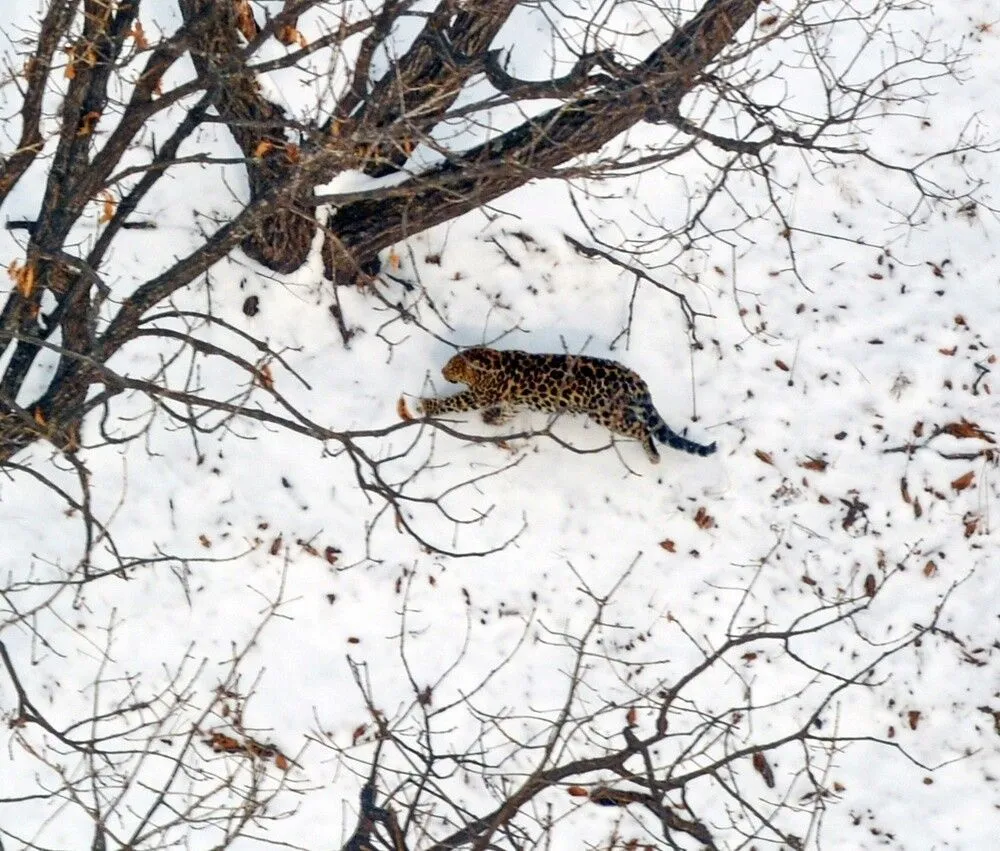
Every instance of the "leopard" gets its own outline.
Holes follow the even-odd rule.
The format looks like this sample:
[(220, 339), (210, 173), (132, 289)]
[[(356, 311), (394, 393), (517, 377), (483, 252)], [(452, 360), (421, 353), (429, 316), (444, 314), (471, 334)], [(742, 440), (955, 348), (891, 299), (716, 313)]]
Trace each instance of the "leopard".
[(613, 360), (590, 356), (567, 354), (543, 354), (478, 346), (464, 350), (450, 358), (441, 371), (447, 382), (465, 384), (469, 388), (451, 396), (420, 398), (417, 407), (422, 416), (433, 418), (446, 414), (480, 410), (483, 422), (498, 426), (523, 409), (542, 412), (582, 414), (616, 434), (640, 441), (650, 462), (659, 464), (660, 456), (654, 440), (677, 450), (703, 457), (716, 453), (717, 443), (698, 443), (672, 430), (657, 411), (646, 383), (636, 372)]

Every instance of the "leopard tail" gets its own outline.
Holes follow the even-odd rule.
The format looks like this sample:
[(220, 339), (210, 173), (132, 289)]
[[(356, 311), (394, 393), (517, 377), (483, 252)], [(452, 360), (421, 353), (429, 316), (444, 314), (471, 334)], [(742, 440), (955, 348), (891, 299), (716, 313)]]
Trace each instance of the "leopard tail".
[(649, 431), (656, 440), (675, 449), (703, 457), (713, 454), (717, 449), (717, 443), (705, 444), (698, 443), (672, 430), (663, 419), (651, 402), (644, 402), (638, 406), (638, 412), (644, 421)]

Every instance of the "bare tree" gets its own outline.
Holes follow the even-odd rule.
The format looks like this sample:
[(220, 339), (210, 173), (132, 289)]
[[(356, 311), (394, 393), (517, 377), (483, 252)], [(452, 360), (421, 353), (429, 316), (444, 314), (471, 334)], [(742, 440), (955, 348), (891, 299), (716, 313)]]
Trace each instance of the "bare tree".
[[(824, 813), (839, 797), (834, 766), (843, 750), (860, 741), (896, 752), (897, 758), (921, 764), (880, 729), (844, 729), (838, 721), (839, 705), (850, 700), (854, 691), (877, 691), (891, 660), (942, 634), (937, 624), (946, 600), (907, 633), (885, 641), (875, 597), (892, 598), (893, 573), (903, 570), (902, 563), (853, 595), (826, 596), (820, 589), (801, 608), (777, 624), (755, 609), (749, 587), (716, 636), (693, 635), (682, 612), (671, 612), (649, 631), (624, 629), (614, 614), (617, 596), (631, 569), (623, 571), (607, 593), (598, 594), (581, 580), (581, 590), (593, 609), (589, 624), (573, 632), (548, 626), (535, 612), (525, 613), (522, 642), (472, 689), (457, 693), (448, 680), (463, 661), (460, 656), (433, 682), (417, 681), (408, 663), (410, 628), (404, 615), (399, 648), (412, 691), (412, 701), (390, 714), (369, 683), (369, 667), (349, 660), (369, 716), (348, 744), (321, 733), (315, 737), (356, 773), (360, 787), (356, 829), (343, 849), (421, 849), (572, 847), (572, 836), (587, 835), (590, 848), (736, 848), (758, 841), (790, 848), (817, 847)], [(546, 657), (562, 685), (562, 700), (550, 709), (496, 703), (490, 686), (524, 667), (511, 661), (527, 645)], [(614, 673), (602, 681), (619, 685), (614, 695), (594, 689), (594, 669), (607, 667)], [(821, 663), (816, 652), (825, 645), (842, 647), (842, 664)], [(589, 809), (607, 807), (608, 817), (599, 827)], [(760, 668), (777, 665), (778, 688)], [(683, 666), (666, 658), (689, 654)]]
[[(19, 848), (88, 847), (93, 849), (164, 848), (188, 843), (193, 835), (209, 836), (212, 847), (227, 848), (236, 840), (254, 835), (294, 813), (294, 804), (279, 799), (283, 791), (301, 784), (290, 772), (297, 762), (246, 722), (247, 704), (252, 699), (256, 680), (246, 657), (283, 605), (283, 582), (246, 639), (235, 645), (213, 691), (206, 694), (202, 686), (209, 659), (196, 657), (193, 642), (181, 658), (166, 661), (161, 684), (153, 687), (143, 678), (121, 677), (115, 669), (119, 622), (111, 611), (89, 685), (92, 711), (73, 718), (66, 705), (47, 706), (43, 695), (32, 693), (29, 663), (0, 642), (0, 666), (16, 700), (4, 720), (10, 732), (9, 746), (33, 761), (34, 784), (0, 792), (0, 844), (15, 843)], [(24, 627), (23, 621), (6, 620), (3, 629)]]
[[(323, 707), (316, 708), (317, 730), (293, 753), (252, 725), (255, 676), (246, 656), (285, 607), (283, 580), (257, 623), (234, 650), (211, 694), (198, 686), (204, 664), (190, 650), (170, 667), (159, 690), (113, 676), (116, 633), (113, 614), (93, 676), (93, 714), (62, 722), (60, 707), (44, 708), (24, 677), (25, 665), (0, 641), (0, 664), (16, 695), (16, 708), (7, 719), (12, 743), (36, 763), (36, 784), (0, 790), (0, 839), (31, 850), (55, 847), (61, 836), (83, 832), (90, 848), (164, 848), (206, 837), (204, 847), (225, 848), (243, 838), (294, 848), (316, 848), (307, 838), (281, 829), (302, 794), (324, 795), (307, 780), (332, 765), (359, 797), (354, 824), (326, 843), (349, 851), (560, 846), (583, 830), (592, 848), (727, 848), (758, 840), (796, 848), (815, 847), (827, 809), (841, 797), (835, 766), (846, 748), (861, 742), (929, 770), (876, 722), (841, 726), (838, 708), (865, 691), (875, 698), (889, 671), (916, 648), (962, 653), (954, 635), (938, 625), (950, 593), (920, 622), (898, 635), (886, 621), (902, 593), (906, 556), (874, 577), (858, 577), (857, 593), (817, 586), (778, 622), (754, 598), (752, 577), (711, 636), (691, 632), (683, 612), (666, 611), (647, 626), (624, 626), (617, 611), (638, 557), (599, 593), (577, 575), (589, 611), (575, 627), (549, 625), (538, 611), (522, 611), (520, 635), (491, 669), (472, 671), (472, 688), (465, 686), (476, 627), (470, 599), (467, 634), (454, 659), (440, 659), (430, 681), (415, 672), (413, 661), (420, 655), (420, 617), (404, 605), (398, 631), (399, 660), (411, 695), (402, 705), (384, 706), (372, 682), (372, 664), (346, 658), (365, 711), (352, 734), (326, 732)], [(551, 669), (559, 698), (550, 707), (521, 705), (508, 687), (532, 669), (525, 657)], [(12, 817), (19, 809), (40, 805), (59, 818)], [(757, 576), (770, 564), (768, 554), (758, 562)], [(839, 647), (836, 663), (823, 648)]]

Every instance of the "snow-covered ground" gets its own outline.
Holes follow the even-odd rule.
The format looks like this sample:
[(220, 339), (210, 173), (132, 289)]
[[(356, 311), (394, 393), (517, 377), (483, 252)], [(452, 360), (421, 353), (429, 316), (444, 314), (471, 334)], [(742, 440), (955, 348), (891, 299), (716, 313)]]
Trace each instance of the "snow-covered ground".
[[(365, 690), (391, 729), (414, 738), (428, 711), (439, 751), (482, 752), (493, 782), (459, 771), (440, 782), (477, 814), (533, 764), (534, 752), (513, 745), (543, 739), (574, 681), (574, 644), (593, 627), (597, 602), (607, 595), (570, 713), (596, 719), (566, 733), (564, 758), (581, 758), (617, 745), (631, 706), (638, 736), (653, 732), (660, 693), (737, 630), (785, 630), (799, 617), (877, 586), (870, 607), (819, 636), (742, 647), (693, 682), (675, 722), (682, 731), (700, 713), (747, 709), (687, 769), (719, 753), (778, 738), (804, 722), (842, 677), (859, 679), (830, 700), (816, 734), (858, 738), (808, 766), (828, 794), (818, 823), (799, 743), (769, 752), (774, 790), (742, 759), (727, 776), (752, 803), (781, 827), (816, 848), (991, 849), (1000, 843), (1000, 594), (996, 577), (996, 363), (1000, 318), (998, 221), (986, 208), (916, 202), (911, 178), (853, 157), (810, 170), (803, 156), (779, 151), (770, 166), (794, 235), (794, 261), (758, 178), (732, 176), (733, 206), (718, 201), (708, 223), (721, 234), (686, 251), (670, 242), (648, 260), (664, 263), (651, 274), (701, 310), (692, 347), (677, 298), (600, 259), (582, 258), (563, 235), (591, 244), (562, 184), (541, 182), (395, 248), (385, 277), (377, 291), (341, 289), (344, 323), (355, 332), (346, 348), (328, 310), (332, 298), (317, 265), (284, 278), (269, 276), (234, 254), (176, 303), (214, 314), (271, 344), (303, 380), (274, 363), (274, 382), (309, 418), (337, 430), (375, 430), (356, 442), (413, 496), (447, 494), (437, 503), (404, 505), (405, 518), (428, 547), (402, 532), (391, 508), (359, 487), (351, 454), (263, 424), (236, 418), (214, 433), (194, 435), (137, 397), (117, 403), (114, 433), (144, 432), (138, 440), (84, 451), (95, 505), (122, 557), (149, 560), (122, 575), (59, 590), (58, 578), (76, 574), (84, 542), (80, 519), (52, 489), (18, 470), (0, 477), (0, 585), (8, 588), (0, 635), (38, 711), (59, 727), (164, 690), (184, 696), (167, 729), (138, 731), (126, 744), (171, 756), (192, 733), (202, 770), (222, 779), (251, 765), (243, 755), (214, 754), (201, 742), (215, 731), (274, 743), (295, 765), (256, 764), (261, 784), (283, 787), (270, 803), (264, 840), (234, 846), (339, 847), (357, 824), (357, 798), (376, 745)], [(705, 460), (671, 451), (653, 468), (635, 442), (580, 455), (545, 437), (478, 444), (398, 420), (397, 398), (452, 392), (437, 372), (456, 346), (482, 344), (613, 357), (642, 374), (667, 422), (720, 447)], [(931, 24), (943, 45), (966, 37), (965, 78), (934, 80), (922, 114), (866, 123), (862, 141), (887, 159), (908, 163), (950, 143), (973, 115), (985, 138), (1000, 139), (998, 38), (1000, 3), (939, 2), (912, 15), (913, 29)], [(590, 212), (599, 236), (614, 246), (679, 225), (705, 191), (704, 163), (693, 157), (576, 197)], [(161, 225), (124, 245), (107, 276), (123, 291), (187, 251), (199, 234), (190, 214), (225, 212), (234, 206), (220, 179), (214, 196), (192, 177), (165, 185), (150, 213)], [(536, 817), (554, 819), (550, 848), (609, 847), (612, 834), (658, 847), (656, 821), (636, 808), (600, 808), (557, 787), (543, 796)], [(81, 848), (92, 841), (86, 806), (25, 800), (0, 806), (2, 828), (40, 848)], [(67, 751), (42, 730), (11, 725), (0, 767), (2, 798), (25, 798), (61, 783), (38, 750)], [(708, 781), (692, 784), (688, 803), (724, 848), (739, 848), (750, 815)], [(968, 175), (985, 181), (980, 197), (997, 205), (1000, 157), (974, 153), (933, 163), (928, 173), (956, 192)], [(152, 756), (131, 784), (119, 827), (129, 836), (171, 765)], [(78, 495), (77, 473), (43, 444), (15, 459)], [(574, 448), (606, 447), (608, 433), (579, 418), (560, 418), (551, 430)], [(111, 365), (130, 376), (149, 374), (161, 352), (133, 345)], [(236, 373), (205, 367), (196, 382), (219, 399), (235, 394)], [(69, 751), (55, 759), (66, 778), (85, 774), (87, 761)], [(31, 217), (33, 196), (24, 190), (3, 211), (8, 218)], [(13, 722), (18, 695), (0, 674), (0, 711)], [(547, 426), (542, 414), (519, 414), (502, 433)], [(0, 231), (5, 264), (22, 255), (13, 233)], [(212, 848), (221, 835), (209, 829), (192, 835), (189, 848)], [(454, 424), (469, 434), (496, 434), (473, 415)], [(879, 660), (936, 618), (937, 631)], [(573, 778), (573, 783), (627, 785), (612, 774)], [(212, 780), (192, 774), (179, 788), (195, 795)], [(260, 314), (248, 318), (240, 308), (250, 294), (260, 297)], [(92, 570), (116, 564), (99, 545)], [(189, 364), (181, 360), (167, 374), (179, 382)], [(411, 323), (385, 303), (411, 306)], [(101, 443), (96, 419), (83, 443)]]

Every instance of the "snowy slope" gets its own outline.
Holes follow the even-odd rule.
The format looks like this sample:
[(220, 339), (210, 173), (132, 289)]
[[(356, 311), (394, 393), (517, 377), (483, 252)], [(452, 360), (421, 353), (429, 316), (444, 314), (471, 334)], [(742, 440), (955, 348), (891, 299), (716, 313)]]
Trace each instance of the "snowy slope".
[[(565, 753), (578, 758), (619, 742), (627, 708), (635, 707), (639, 734), (655, 727), (657, 696), (736, 628), (781, 628), (830, 601), (863, 595), (868, 574), (879, 587), (868, 609), (823, 637), (743, 647), (691, 685), (686, 715), (756, 705), (704, 752), (776, 738), (801, 725), (836, 684), (826, 673), (873, 683), (843, 690), (822, 713), (823, 730), (889, 742), (860, 741), (811, 766), (830, 793), (819, 825), (807, 800), (801, 747), (791, 744), (768, 755), (778, 786), (769, 791), (745, 758), (732, 776), (766, 813), (787, 796), (780, 827), (818, 848), (989, 849), (1000, 834), (1000, 738), (989, 710), (1000, 712), (1000, 595), (996, 580), (996, 450), (985, 439), (941, 434), (911, 453), (896, 450), (963, 419), (993, 431), (1000, 300), (996, 218), (983, 208), (964, 215), (948, 204), (914, 206), (912, 181), (854, 157), (810, 172), (788, 151), (771, 163), (794, 232), (795, 262), (756, 180), (734, 176), (732, 187), (746, 213), (720, 203), (707, 223), (721, 234), (685, 251), (673, 240), (647, 258), (661, 283), (682, 290), (700, 316), (692, 348), (677, 299), (604, 261), (580, 257), (563, 235), (590, 243), (561, 185), (540, 182), (502, 200), (489, 217), (477, 212), (397, 246), (389, 272), (377, 291), (341, 290), (344, 323), (356, 332), (346, 348), (327, 308), (333, 299), (316, 266), (279, 280), (263, 274), (238, 255), (222, 263), (177, 306), (206, 310), (280, 349), (296, 374), (274, 365), (275, 384), (311, 418), (338, 430), (375, 430), (359, 444), (414, 496), (446, 494), (439, 505), (407, 505), (407, 521), (437, 552), (401, 533), (390, 508), (360, 489), (348, 454), (263, 424), (238, 419), (197, 439), (137, 397), (116, 403), (120, 434), (146, 429), (140, 440), (84, 452), (99, 516), (125, 558), (152, 559), (121, 576), (63, 589), (48, 607), (0, 634), (40, 709), (61, 724), (157, 692), (183, 667), (184, 705), (151, 747), (169, 757), (193, 731), (206, 775), (189, 778), (192, 794), (230, 775), (254, 783), (244, 756), (212, 755), (199, 739), (234, 728), (219, 707), (240, 708), (246, 730), (296, 761), (287, 773), (261, 763), (258, 781), (277, 790), (264, 843), (326, 848), (350, 836), (373, 751), (372, 719), (347, 659), (352, 659), (387, 723), (405, 737), (429, 719), (441, 751), (482, 753), (496, 779), (487, 785), (458, 771), (443, 782), (476, 813), (489, 809), (503, 777), (518, 779), (534, 763), (512, 740), (537, 744), (568, 698), (576, 640), (592, 626), (597, 598), (611, 595), (591, 638), (584, 687), (571, 704), (574, 718), (598, 717), (566, 734)], [(437, 371), (456, 347), (487, 341), (502, 347), (611, 356), (641, 373), (670, 425), (721, 446), (707, 460), (664, 450), (661, 466), (651, 467), (637, 443), (578, 454), (544, 436), (474, 444), (396, 417), (398, 396), (451, 392)], [(999, 138), (997, 36), (975, 26), (1000, 17), (996, 2), (967, 18), (964, 4), (936, 3), (932, 12), (942, 42), (970, 35), (967, 80), (935, 80), (925, 116), (869, 124), (864, 142), (888, 156), (907, 160), (948, 142), (974, 112), (986, 137)], [(0, 481), (4, 582), (55, 581), (78, 565), (82, 528), (58, 494), (16, 471)], [(679, 224), (707, 185), (695, 158), (603, 188), (619, 198), (577, 197), (602, 222), (596, 233), (615, 245)], [(224, 214), (235, 203), (221, 188), (207, 201), (192, 177), (159, 195), (166, 220), (115, 260), (120, 285), (154, 274), (196, 239), (189, 211)], [(646, 813), (584, 804), (560, 788), (548, 792), (553, 848), (608, 847), (610, 834), (656, 845), (657, 826)], [(7, 830), (47, 848), (83, 848), (94, 830), (81, 808), (28, 802), (0, 807)], [(739, 848), (746, 815), (712, 783), (696, 782), (688, 802), (725, 848)], [(7, 796), (59, 784), (57, 774), (16, 743), (12, 730), (2, 771)], [(932, 174), (954, 191), (970, 173), (987, 182), (982, 196), (996, 202), (997, 156), (970, 156), (967, 162), (941, 161)], [(551, 428), (560, 440), (584, 450), (607, 446), (608, 434), (579, 418), (559, 418)], [(76, 474), (44, 445), (17, 459), (77, 493)], [(132, 807), (148, 805), (170, 764), (150, 756), (144, 782), (130, 787)], [(112, 365), (129, 375), (147, 374), (161, 352), (131, 348)], [(879, 657), (931, 620), (942, 603), (937, 632), (881, 662)], [(219, 398), (230, 396), (236, 374), (221, 368), (198, 377)], [(502, 433), (547, 427), (544, 414), (519, 414)], [(57, 585), (18, 589), (18, 606), (39, 605)], [(459, 431), (490, 436), (497, 431), (471, 416), (454, 418)], [(0, 707), (9, 718), (17, 702), (8, 681), (0, 678)], [(221, 836), (210, 829), (193, 835), (189, 847), (212, 848)], [(260, 296), (261, 312), (250, 319), (240, 309), (247, 295)], [(405, 322), (385, 304), (407, 303), (416, 321)], [(85, 761), (67, 754), (62, 771), (84, 772)], [(20, 256), (12, 235), (4, 233), (4, 257)], [(450, 704), (473, 691), (473, 712)], [(115, 564), (99, 546), (95, 570)], [(179, 382), (188, 366), (181, 360), (167, 374)], [(84, 444), (101, 441), (95, 421)], [(220, 682), (232, 696), (215, 703)]]

